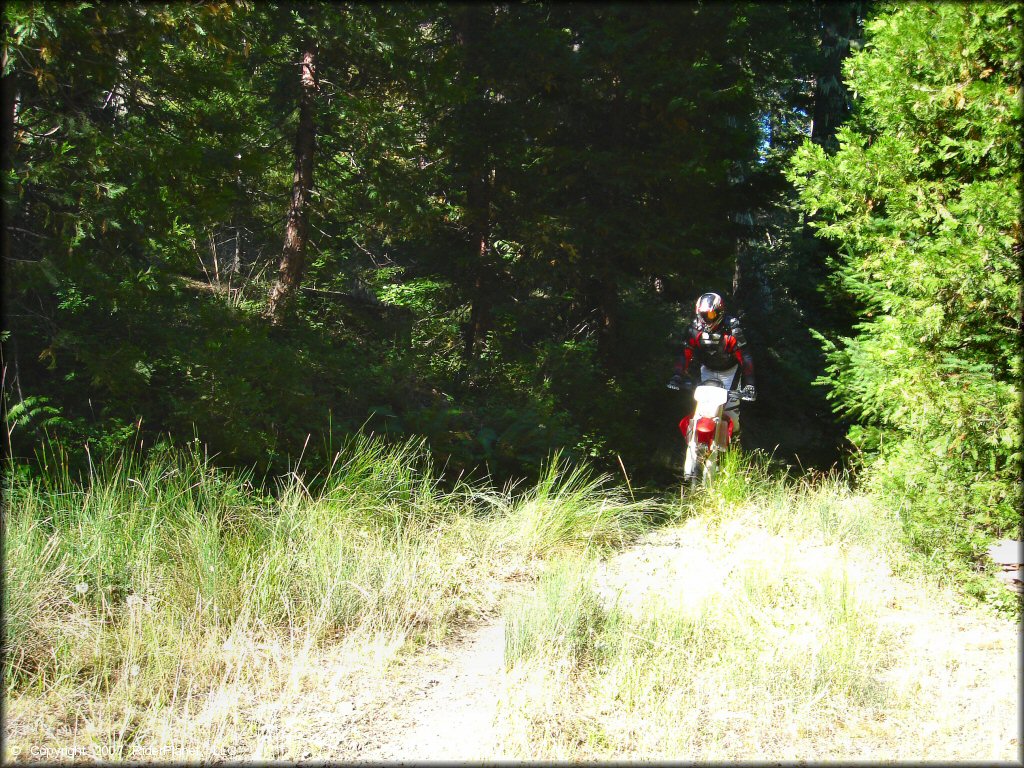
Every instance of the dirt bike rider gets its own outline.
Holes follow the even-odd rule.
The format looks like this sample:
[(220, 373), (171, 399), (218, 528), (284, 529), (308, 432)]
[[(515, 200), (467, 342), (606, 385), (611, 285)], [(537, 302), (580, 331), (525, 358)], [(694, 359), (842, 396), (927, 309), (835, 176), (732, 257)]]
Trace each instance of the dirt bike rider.
[[(695, 316), (688, 329), (682, 353), (675, 363), (675, 373), (667, 384), (668, 388), (676, 390), (692, 390), (693, 382), (687, 376), (689, 365), (695, 353), (699, 354), (701, 383), (716, 379), (727, 390), (739, 390), (742, 401), (755, 401), (756, 395), (753, 361), (746, 347), (747, 341), (738, 319), (725, 313), (725, 305), (720, 295), (710, 292), (700, 296), (696, 303)], [(735, 400), (727, 405), (724, 414), (732, 421), (734, 441), (739, 435), (739, 403)], [(739, 388), (741, 377), (736, 374), (741, 369), (743, 387)]]

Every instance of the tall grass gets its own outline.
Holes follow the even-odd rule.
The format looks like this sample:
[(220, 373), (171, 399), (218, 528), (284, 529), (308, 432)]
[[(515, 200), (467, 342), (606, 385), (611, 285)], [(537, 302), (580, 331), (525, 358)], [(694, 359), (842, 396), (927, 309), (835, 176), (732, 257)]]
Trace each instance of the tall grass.
[(340, 638), (390, 636), (399, 646), (439, 640), (462, 620), (493, 608), (495, 577), (566, 549), (608, 546), (638, 531), (645, 505), (631, 502), (602, 478), (553, 458), (536, 486), (521, 493), (461, 485), (443, 493), (422, 441), (395, 445), (359, 434), (344, 444), (332, 465), (314, 476), (291, 472), (272, 495), (255, 487), (249, 475), (217, 469), (196, 447), (122, 458), (98, 467), (86, 483), (73, 480), (59, 459), (39, 479), (8, 472), (3, 516), (6, 575), (3, 597), (4, 684), (7, 695), (58, 698), (71, 702), (63, 715), (73, 720), (102, 701), (106, 719), (129, 724), (124, 727), (98, 727), (96, 739), (105, 740), (108, 755), (125, 757), (141, 734), (142, 714), (171, 706), (186, 691), (210, 690), (228, 678), (265, 673), (243, 652), (263, 642), (308, 650)]
[(513, 499), (509, 507), (507, 503), (498, 504), (508, 510), (507, 519), (511, 526), (511, 537), (523, 551), (533, 555), (549, 554), (568, 544), (601, 550), (626, 543), (643, 529), (646, 515), (654, 511), (657, 505), (649, 501), (634, 501), (621, 487), (613, 486), (609, 475), (593, 475), (585, 465), (569, 465), (557, 453), (541, 470), (538, 483), (524, 494)]
[(505, 657), (508, 665), (531, 659), (555, 656), (564, 657), (572, 667), (583, 666), (596, 652), (595, 643), (606, 615), (597, 596), (589, 586), (593, 571), (593, 561), (578, 556), (555, 561), (541, 577), (538, 588), (520, 601), (512, 604), (507, 613), (505, 644)]

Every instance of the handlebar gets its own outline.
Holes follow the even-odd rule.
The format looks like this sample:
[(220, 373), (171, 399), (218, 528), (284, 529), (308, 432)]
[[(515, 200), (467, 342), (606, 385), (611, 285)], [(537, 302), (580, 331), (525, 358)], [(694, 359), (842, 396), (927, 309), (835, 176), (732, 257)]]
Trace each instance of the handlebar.
[[(726, 407), (731, 408), (736, 407), (741, 402), (754, 402), (755, 398), (751, 397), (745, 396), (742, 389), (731, 389), (726, 392)], [(678, 391), (680, 390), (691, 392), (694, 388), (693, 380), (674, 377), (669, 383), (668, 388)], [(701, 382), (699, 386), (709, 386), (724, 389), (723, 384), (719, 381), (714, 379), (711, 379)]]

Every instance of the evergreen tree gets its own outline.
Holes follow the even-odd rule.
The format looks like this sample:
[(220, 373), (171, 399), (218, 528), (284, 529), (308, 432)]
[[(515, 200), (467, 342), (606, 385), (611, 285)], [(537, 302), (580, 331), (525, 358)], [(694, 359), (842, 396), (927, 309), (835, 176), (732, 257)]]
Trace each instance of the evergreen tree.
[(861, 316), (855, 335), (828, 343), (828, 383), (837, 408), (858, 421), (849, 434), (871, 467), (867, 477), (903, 510), (910, 532), (924, 548), (978, 555), (988, 535), (1012, 532), (1020, 502), (1021, 443), (1019, 334), (1021, 325), (1020, 223), (1021, 111), (1021, 4), (913, 4), (888, 7), (867, 25), (867, 48), (851, 57), (845, 68), (847, 83), (858, 99), (853, 120), (837, 134), (839, 149), (832, 155), (819, 145), (806, 143), (795, 156), (791, 173), (819, 236), (838, 242), (837, 290), (856, 299)]

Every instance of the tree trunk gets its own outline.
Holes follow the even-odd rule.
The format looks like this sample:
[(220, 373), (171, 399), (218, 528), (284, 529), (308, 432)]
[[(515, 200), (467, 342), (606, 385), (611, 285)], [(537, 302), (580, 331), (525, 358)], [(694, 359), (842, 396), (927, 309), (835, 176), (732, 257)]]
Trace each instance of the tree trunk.
[(851, 100), (842, 78), (842, 64), (851, 51), (851, 42), (861, 36), (860, 22), (863, 10), (861, 2), (819, 3), (822, 56), (815, 80), (814, 99), (811, 128), (811, 138), (814, 143), (830, 146), (834, 143), (839, 124), (850, 114)]
[(744, 271), (741, 266), (741, 259), (743, 255), (743, 250), (740, 238), (738, 236), (735, 241), (734, 260), (734, 268), (732, 280), (732, 303), (733, 307), (738, 306), (740, 301), (743, 284)]
[(627, 352), (618, 341), (618, 292), (613, 281), (605, 274), (594, 274), (588, 281), (587, 292), (589, 303), (597, 317), (597, 354), (610, 369), (617, 370), (626, 361)]
[[(3, 183), (6, 184), (8, 174), (13, 168), (14, 140), (14, 132), (17, 104), (15, 76), (13, 72), (2, 76), (2, 97), (3, 101), (2, 116), (2, 159), (0, 159), (0, 173), (3, 177)], [(9, 209), (7, 200), (9, 195), (5, 193), (3, 205), (3, 223), (2, 249), (5, 258), (10, 256), (10, 228), (13, 217), (13, 211)], [(3, 69), (7, 69), (9, 64), (7, 50), (3, 54)]]
[[(236, 207), (233, 213), (233, 219), (235, 235), (234, 242), (234, 253), (229, 275), (236, 277), (241, 273), (241, 255), (242, 251), (241, 247), (242, 231), (240, 220), (240, 213)], [(236, 173), (236, 189), (240, 200), (242, 196), (241, 170)], [(238, 159), (242, 159), (239, 154)]]
[[(620, 263), (621, 257), (616, 246), (606, 242), (598, 242), (590, 251), (586, 267), (589, 272), (586, 284), (592, 314), (597, 316), (596, 335), (598, 356), (608, 372), (616, 372), (626, 360), (629, 351), (622, 348), (618, 334), (618, 299), (617, 276), (621, 271)], [(629, 106), (619, 78), (613, 77), (613, 92), (608, 106), (606, 135), (599, 145), (605, 152), (624, 145), (626, 138)], [(629, 204), (618, 187), (606, 178), (601, 180), (596, 195), (602, 202), (603, 210), (609, 215)]]
[(491, 175), (487, 160), (487, 141), (481, 138), (479, 123), (485, 108), (484, 94), (487, 84), (480, 81), (480, 59), (484, 54), (482, 42), (485, 22), (493, 7), (488, 4), (455, 6), (451, 16), (457, 44), (461, 50), (462, 67), (460, 75), (469, 92), (459, 153), (461, 170), (466, 178), (466, 221), (468, 273), (471, 279), (470, 304), (470, 316), (464, 331), (464, 362), (469, 362), (475, 353), (477, 345), (490, 326), (491, 287), (493, 266), (488, 263), (490, 248), (490, 231)]
[(485, 179), (474, 178), (467, 191), (467, 201), (471, 254), (474, 276), (470, 310), (470, 316), (465, 335), (464, 357), (467, 361), (473, 356), (477, 342), (483, 337), (490, 325), (489, 267), (487, 263), (490, 233), (488, 184)]
[(302, 57), (300, 87), (299, 120), (295, 139), (295, 159), (292, 194), (285, 230), (284, 243), (277, 280), (270, 291), (266, 313), (274, 325), (280, 324), (299, 287), (304, 269), (308, 235), (308, 205), (313, 182), (313, 158), (315, 142), (314, 110), (317, 87), (317, 50), (315, 44), (306, 45)]

